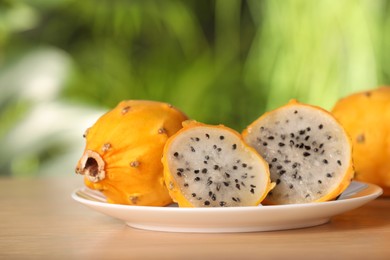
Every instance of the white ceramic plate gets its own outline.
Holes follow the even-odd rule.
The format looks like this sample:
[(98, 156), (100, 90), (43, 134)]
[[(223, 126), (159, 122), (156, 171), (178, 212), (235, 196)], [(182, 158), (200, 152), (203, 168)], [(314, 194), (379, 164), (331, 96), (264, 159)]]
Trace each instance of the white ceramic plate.
[(376, 198), (382, 194), (382, 189), (376, 185), (358, 182), (352, 182), (346, 191), (340, 196), (338, 200), (318, 203), (249, 207), (203, 208), (179, 208), (174, 205), (166, 207), (135, 206), (112, 204), (107, 203), (105, 197), (100, 193), (84, 187), (78, 189), (72, 193), (73, 199), (95, 210), (105, 214), (124, 221), (129, 226), (140, 229), (171, 232), (200, 232), (207, 233), (230, 232), (247, 232), (281, 230), (308, 227), (323, 224), (329, 221), (331, 217), (359, 207)]

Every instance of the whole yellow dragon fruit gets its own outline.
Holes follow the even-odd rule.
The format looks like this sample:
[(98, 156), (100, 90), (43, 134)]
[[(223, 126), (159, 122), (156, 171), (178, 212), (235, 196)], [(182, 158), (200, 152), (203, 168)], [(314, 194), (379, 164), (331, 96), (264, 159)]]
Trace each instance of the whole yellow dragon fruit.
[(86, 142), (85, 150), (76, 167), (76, 173), (83, 174), (85, 183), (88, 187), (102, 192), (110, 203), (134, 205), (164, 206), (173, 202), (164, 183), (163, 172), (163, 167), (161, 160), (164, 146), (168, 138), (182, 128), (182, 123), (188, 118), (183, 113), (169, 104), (153, 101), (132, 100), (119, 103), (116, 108), (101, 116), (97, 121), (84, 135)]

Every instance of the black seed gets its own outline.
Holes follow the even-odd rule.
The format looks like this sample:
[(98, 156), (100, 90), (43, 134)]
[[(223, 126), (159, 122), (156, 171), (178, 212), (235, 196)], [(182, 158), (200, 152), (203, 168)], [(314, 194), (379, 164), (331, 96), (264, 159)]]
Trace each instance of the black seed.
[(319, 148), (322, 148), (324, 145), (322, 142), (319, 146)]
[(323, 125), (321, 123), (318, 127), (319, 129), (323, 129)]
[(218, 170), (219, 168), (219, 166), (218, 165), (214, 165), (214, 170)]
[(182, 172), (185, 170), (182, 168), (178, 168), (177, 171)]
[(238, 183), (239, 182), (238, 179), (235, 179), (235, 182)]
[(221, 152), (222, 148), (218, 148), (217, 151), (220, 152)]
[(332, 137), (333, 136), (327, 136), (327, 140), (330, 140)]
[(283, 168), (283, 166), (279, 165), (275, 168), (277, 168), (279, 170)]
[(198, 181), (200, 181), (200, 179), (201, 178), (197, 177), (193, 180)]
[(294, 133), (290, 133), (290, 137), (293, 138), (294, 138), (295, 134), (294, 136)]
[(311, 147), (309, 146), (305, 146), (306, 151), (307, 150), (311, 150)]
[(172, 155), (174, 155), (174, 157), (178, 157), (179, 156), (178, 152), (176, 152)]
[(221, 135), (219, 138), (221, 140), (223, 140), (225, 137)]
[(269, 164), (269, 169), (270, 169), (274, 166), (272, 164)]
[(318, 148), (314, 148), (314, 152), (318, 152), (320, 150)]
[(317, 183), (322, 184), (322, 181), (320, 180), (317, 181), (319, 182)]
[(284, 170), (282, 170), (278, 173), (281, 175), (285, 174), (287, 172)]
[(273, 157), (272, 162), (276, 162), (277, 160), (277, 158), (274, 158)]
[(197, 174), (199, 173), (199, 170), (194, 170), (194, 173)]
[(306, 128), (307, 131), (311, 131), (311, 128), (309, 127)]
[(210, 138), (209, 134), (206, 133), (205, 135), (208, 140)]
[(292, 175), (295, 180), (297, 177), (297, 172), (296, 172)]
[(240, 184), (236, 184), (236, 186), (235, 184), (236, 188), (240, 190)]
[(211, 197), (213, 193), (211, 192), (213, 191), (209, 191), (208, 195)]
[(193, 148), (191, 145), (191, 151), (194, 152), (195, 152), (194, 146)]
[(234, 145), (233, 143), (232, 148), (234, 151), (237, 147), (237, 145), (235, 144)]
[(204, 205), (208, 206), (209, 204), (210, 206), (210, 202), (206, 200), (204, 203)]
[(323, 163), (328, 164), (328, 162), (325, 158), (323, 161)]
[(306, 194), (305, 198), (311, 197), (310, 196), (310, 194)]
[(252, 178), (252, 179), (256, 177), (253, 175), (251, 175), (250, 178)]
[(243, 163), (242, 166), (244, 168), (248, 167), (247, 166), (247, 164)]
[(252, 184), (251, 183), (250, 187), (255, 188), (256, 188), (256, 186)]
[(228, 179), (229, 177), (230, 179), (230, 173), (229, 175), (226, 171), (225, 174)]
[(302, 142), (299, 146), (300, 149), (304, 148), (304, 144)]
[(213, 182), (214, 181), (208, 180), (207, 185), (210, 186)]
[(277, 179), (276, 182), (277, 185), (280, 184), (281, 180), (279, 179)]
[(331, 173), (327, 173), (326, 176), (326, 177), (331, 178), (332, 178), (332, 174)]
[(261, 128), (260, 126), (260, 130), (263, 131), (264, 129), (263, 125)]
[(289, 141), (290, 145), (294, 146), (293, 145), (295, 144), (293, 140), (291, 140)]
[(211, 197), (211, 198), (214, 202), (216, 199), (216, 195), (214, 193)]
[(296, 168), (298, 165), (298, 163), (296, 161), (292, 166), (292, 168)]
[(196, 137), (195, 139), (197, 142), (200, 141), (200, 138)]
[(202, 173), (206, 174), (208, 170), (205, 168), (203, 168), (202, 171)]
[(208, 162), (206, 161), (202, 161), (205, 163), (203, 164), (208, 164)]
[(304, 130), (300, 130), (299, 133), (300, 135), (304, 135), (306, 131)]
[(236, 198), (232, 197), (232, 200), (236, 202), (240, 202), (240, 198), (238, 197)]
[(210, 157), (207, 155), (205, 157), (206, 160), (209, 160)]
[(192, 193), (192, 195), (191, 193), (192, 197), (196, 197), (196, 193)]
[(223, 182), (226, 187), (230, 186), (229, 185), (229, 182)]
[(237, 170), (237, 166), (235, 164), (233, 167), (233, 170)]
[(255, 192), (253, 188), (251, 188), (250, 191), (253, 195), (254, 193)]
[(280, 146), (278, 147), (281, 147), (285, 146), (285, 144), (281, 142), (280, 141), (278, 145)]
[(213, 149), (216, 149), (218, 147), (215, 145), (213, 145)]
[(288, 164), (289, 163), (292, 161), (288, 160), (284, 160), (284, 163)]
[(303, 155), (305, 157), (307, 157), (311, 155), (310, 153), (306, 152), (304, 152)]
[(188, 187), (190, 185), (188, 183), (184, 183), (184, 187)]
[(294, 114), (297, 114), (299, 112), (296, 110), (295, 109)]
[(293, 185), (291, 183), (289, 186), (290, 189), (293, 189)]
[(219, 182), (216, 186), (216, 190), (219, 191), (221, 187), (221, 184)]
[(306, 136), (304, 140), (307, 141), (309, 140), (310, 136)]
[(272, 136), (270, 136), (266, 139), (270, 140), (274, 140), (274, 137)]
[(218, 204), (222, 207), (226, 205), (226, 202), (222, 201)]
[(181, 172), (177, 172), (177, 176), (182, 177), (182, 173)]
[(263, 146), (267, 146), (268, 145), (267, 142), (263, 142)]
[(246, 172), (245, 174), (241, 176), (242, 179), (246, 179), (248, 175)]
[(296, 144), (295, 147), (298, 148), (299, 146), (299, 144)]

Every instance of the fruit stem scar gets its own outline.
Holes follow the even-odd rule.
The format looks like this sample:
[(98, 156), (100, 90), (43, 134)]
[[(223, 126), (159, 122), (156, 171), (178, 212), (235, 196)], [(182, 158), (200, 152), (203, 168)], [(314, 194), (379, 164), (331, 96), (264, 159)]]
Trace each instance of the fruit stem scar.
[(86, 150), (83, 155), (79, 162), (77, 167), (76, 168), (76, 173), (78, 174), (85, 175), (88, 179), (90, 181), (95, 183), (100, 181), (104, 179), (105, 177), (105, 173), (104, 166), (105, 168), (105, 163), (100, 155), (94, 151), (90, 150)]

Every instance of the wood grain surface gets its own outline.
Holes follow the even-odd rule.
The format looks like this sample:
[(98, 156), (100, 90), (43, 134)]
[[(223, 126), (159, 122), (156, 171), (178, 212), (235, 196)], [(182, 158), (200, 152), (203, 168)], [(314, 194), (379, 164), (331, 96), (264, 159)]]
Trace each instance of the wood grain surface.
[(357, 209), (332, 218), (331, 222), (320, 226), (302, 229), (267, 232), (211, 234), (154, 232), (134, 229), (127, 226), (122, 222), (94, 211), (72, 200), (71, 195), (72, 191), (83, 185), (81, 176), (59, 177), (35, 179), (18, 179), (4, 178), (0, 179), (0, 259), (172, 259), (315, 259), (390, 259), (390, 198), (379, 198)]

